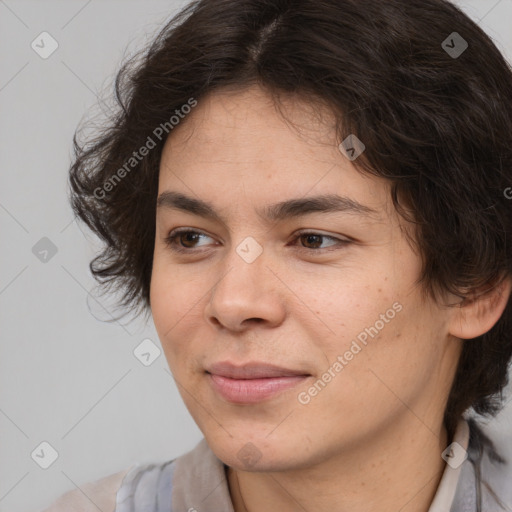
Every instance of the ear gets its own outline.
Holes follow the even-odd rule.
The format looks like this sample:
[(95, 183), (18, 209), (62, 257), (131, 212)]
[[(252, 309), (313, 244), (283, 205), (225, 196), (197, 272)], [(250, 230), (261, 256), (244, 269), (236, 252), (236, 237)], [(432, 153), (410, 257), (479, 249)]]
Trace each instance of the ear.
[(449, 328), (450, 334), (461, 339), (471, 339), (482, 335), (489, 331), (498, 321), (506, 307), (511, 295), (512, 285), (512, 277), (508, 276), (501, 280), (498, 284), (489, 289), (489, 287), (474, 292), (458, 306), (453, 307)]

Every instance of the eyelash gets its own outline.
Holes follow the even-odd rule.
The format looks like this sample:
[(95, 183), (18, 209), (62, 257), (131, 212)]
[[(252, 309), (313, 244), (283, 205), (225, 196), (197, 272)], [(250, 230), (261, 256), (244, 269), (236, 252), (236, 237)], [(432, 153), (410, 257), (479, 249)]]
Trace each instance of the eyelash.
[[(165, 245), (169, 247), (172, 251), (180, 253), (190, 253), (198, 250), (195, 248), (184, 248), (179, 246), (175, 243), (177, 238), (181, 235), (190, 233), (209, 236), (202, 232), (186, 228), (178, 228), (178, 229), (171, 231), (168, 236), (164, 238)], [(341, 239), (328, 235), (312, 231), (304, 231), (296, 234), (294, 241), (308, 235), (318, 236), (324, 238), (330, 239), (338, 242), (338, 247), (334, 246), (327, 248), (315, 249), (304, 247), (299, 247), (299, 250), (318, 253), (323, 253), (339, 249), (350, 243), (350, 241)]]

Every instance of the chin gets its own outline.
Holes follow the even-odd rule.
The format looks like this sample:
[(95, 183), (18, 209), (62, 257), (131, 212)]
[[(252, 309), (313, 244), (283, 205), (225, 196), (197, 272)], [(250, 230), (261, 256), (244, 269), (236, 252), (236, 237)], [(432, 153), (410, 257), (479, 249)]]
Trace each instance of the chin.
[(268, 430), (263, 433), (256, 433), (245, 429), (239, 432), (230, 431), (232, 437), (221, 428), (214, 433), (205, 433), (205, 437), (212, 451), (222, 462), (240, 471), (253, 471), (257, 472), (270, 471), (281, 471), (294, 468), (303, 465), (307, 465), (306, 461), (296, 459), (297, 454), (305, 455), (299, 448), (304, 446), (303, 440), (293, 438), (283, 431), (281, 436), (273, 434), (269, 437)]

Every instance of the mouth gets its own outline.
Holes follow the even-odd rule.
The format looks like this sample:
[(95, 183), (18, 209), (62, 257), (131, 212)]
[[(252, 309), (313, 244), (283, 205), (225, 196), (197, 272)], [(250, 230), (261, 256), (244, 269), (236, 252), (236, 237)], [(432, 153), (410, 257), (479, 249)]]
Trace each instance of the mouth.
[(248, 404), (260, 402), (271, 398), (304, 382), (311, 375), (301, 370), (296, 370), (263, 363), (253, 362), (238, 366), (228, 362), (221, 362), (208, 367), (206, 373), (211, 386), (222, 397), (229, 402), (241, 404)]

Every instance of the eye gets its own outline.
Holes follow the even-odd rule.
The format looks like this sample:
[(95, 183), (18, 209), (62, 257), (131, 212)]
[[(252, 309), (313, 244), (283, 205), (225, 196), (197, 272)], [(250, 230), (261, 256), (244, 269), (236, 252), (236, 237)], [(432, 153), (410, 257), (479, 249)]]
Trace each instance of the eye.
[[(164, 240), (165, 244), (170, 247), (171, 250), (178, 252), (189, 252), (196, 247), (191, 247), (186, 244), (194, 244), (201, 236), (205, 236), (208, 238), (212, 238), (207, 235), (199, 231), (192, 230), (187, 228), (182, 228), (171, 231)], [(181, 241), (185, 241), (185, 246), (181, 245)], [(179, 244), (176, 241), (178, 240)]]
[[(298, 247), (299, 250), (317, 253), (321, 253), (338, 249), (350, 243), (350, 240), (343, 239), (312, 231), (304, 231), (296, 234), (292, 242), (296, 242), (300, 240), (314, 247), (308, 247), (303, 245)], [(179, 228), (170, 232), (168, 236), (164, 239), (165, 244), (173, 251), (183, 253), (190, 253), (197, 249), (196, 243), (201, 237), (212, 238), (201, 231), (194, 230), (187, 228)], [(322, 244), (322, 240), (330, 240), (335, 243), (327, 247), (318, 247)]]
[[(342, 239), (328, 235), (316, 232), (308, 231), (304, 231), (297, 234), (295, 241), (302, 239), (307, 244), (313, 245), (316, 247), (306, 247), (302, 246), (298, 250), (302, 250), (318, 252), (330, 251), (335, 250), (349, 243), (349, 240)], [(334, 244), (328, 247), (318, 247), (318, 244), (322, 245), (322, 239), (327, 239), (335, 242)]]

